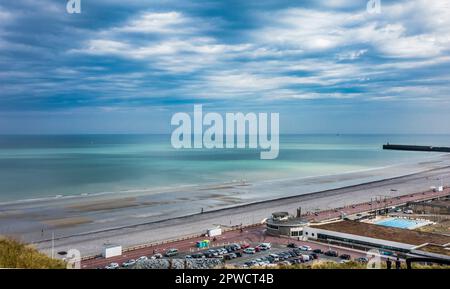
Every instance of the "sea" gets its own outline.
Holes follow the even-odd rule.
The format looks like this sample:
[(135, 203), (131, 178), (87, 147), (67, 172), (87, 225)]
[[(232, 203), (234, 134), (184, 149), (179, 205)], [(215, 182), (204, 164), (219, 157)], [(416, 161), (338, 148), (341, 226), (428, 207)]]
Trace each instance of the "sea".
[(0, 202), (89, 194), (112, 193), (126, 194), (133, 191), (192, 185), (212, 184), (236, 181), (257, 182), (263, 180), (331, 175), (383, 167), (426, 158), (435, 153), (425, 152), (385, 151), (381, 148), (384, 143), (443, 146), (450, 146), (450, 135), (349, 135), (333, 134), (325, 135), (305, 134), (280, 136), (280, 150), (278, 158), (274, 160), (261, 160), (259, 149), (183, 149), (179, 150), (172, 148), (169, 135), (103, 135), (88, 134), (84, 135), (0, 135)]

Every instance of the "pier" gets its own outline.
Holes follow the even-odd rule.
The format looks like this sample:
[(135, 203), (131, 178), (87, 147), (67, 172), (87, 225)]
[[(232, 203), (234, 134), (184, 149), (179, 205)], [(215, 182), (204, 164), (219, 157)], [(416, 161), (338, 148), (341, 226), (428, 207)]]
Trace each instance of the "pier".
[(390, 143), (383, 145), (383, 149), (386, 150), (395, 150), (412, 151), (416, 151), (435, 152), (450, 152), (450, 147), (441, 147), (427, 146), (407, 145), (388, 144)]

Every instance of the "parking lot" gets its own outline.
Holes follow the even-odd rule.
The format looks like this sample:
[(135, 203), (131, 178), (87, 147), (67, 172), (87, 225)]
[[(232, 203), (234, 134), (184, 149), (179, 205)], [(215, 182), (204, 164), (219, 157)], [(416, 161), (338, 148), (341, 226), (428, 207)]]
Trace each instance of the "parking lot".
[(272, 264), (285, 265), (305, 263), (311, 262), (319, 259), (337, 262), (341, 262), (343, 259), (336, 257), (327, 256), (321, 253), (315, 253), (313, 250), (324, 252), (323, 250), (312, 247), (308, 250), (299, 246), (296, 248), (290, 248), (285, 245), (277, 244), (273, 244), (271, 249), (257, 252), (254, 254), (244, 254), (241, 258), (237, 258), (229, 261), (229, 264), (239, 267), (265, 266), (269, 266)]
[[(358, 260), (363, 262), (365, 257), (363, 254), (355, 254), (355, 252), (349, 252), (346, 250), (339, 250), (331, 248), (327, 248), (322, 245), (315, 245), (311, 246), (294, 243), (284, 244), (279, 244), (263, 243), (261, 244), (255, 243), (245, 244), (246, 249), (242, 248), (234, 251), (227, 247), (227, 253), (219, 254), (214, 258), (221, 258), (229, 265), (240, 267), (254, 267), (263, 266), (286, 265), (306, 263), (310, 263), (316, 260), (324, 260), (336, 262), (345, 262), (349, 260)], [(223, 248), (213, 248), (204, 252), (216, 251), (219, 252), (224, 249)], [(251, 250), (246, 253), (249, 248), (253, 248), (257, 250)], [(270, 244), (264, 247), (264, 246), (260, 249), (263, 244)], [(195, 257), (201, 256), (200, 254)], [(237, 255), (232, 253), (238, 253)]]
[(358, 260), (365, 263), (364, 254), (340, 248), (339, 249), (326, 246), (322, 244), (314, 244), (302, 242), (278, 243), (254, 243), (245, 241), (238, 243), (233, 243), (222, 246), (207, 248), (200, 250), (180, 252), (174, 249), (172, 251), (168, 250), (165, 254), (161, 254), (157, 253), (152, 256), (143, 256), (137, 259), (133, 259), (127, 260), (121, 263), (113, 263), (106, 266), (109, 269), (132, 267), (136, 262), (152, 259), (208, 259), (212, 258), (222, 260), (226, 265), (240, 268), (257, 267), (267, 267), (279, 265), (306, 264), (314, 262), (316, 260), (324, 260), (336, 262), (346, 262), (349, 260)]

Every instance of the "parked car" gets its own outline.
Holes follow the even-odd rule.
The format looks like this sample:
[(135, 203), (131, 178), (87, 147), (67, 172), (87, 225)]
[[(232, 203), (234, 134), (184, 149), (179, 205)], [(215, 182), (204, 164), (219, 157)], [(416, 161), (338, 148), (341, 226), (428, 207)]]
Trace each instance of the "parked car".
[(278, 253), (280, 261), (281, 260), (285, 260), (289, 258), (290, 258), (290, 254), (285, 253), (287, 252), (281, 252), (283, 253)]
[(106, 269), (117, 269), (119, 268), (119, 264), (117, 263), (111, 263), (104, 268)]
[(218, 256), (218, 252), (216, 250), (212, 249), (209, 250), (204, 253), (206, 256), (206, 257), (210, 258), (214, 258), (212, 257)]
[(298, 258), (294, 258), (296, 259), (292, 259), (291, 262), (293, 264), (299, 264), (303, 262)]
[(358, 257), (360, 258), (356, 258), (355, 261), (361, 263), (368, 263), (369, 261), (370, 260), (366, 257)]
[(336, 251), (332, 250), (329, 250), (325, 252), (324, 255), (332, 257), (338, 257), (338, 253)]
[(196, 253), (192, 255), (192, 258), (197, 258), (195, 259), (200, 258), (205, 258), (206, 256), (204, 254), (200, 253)]
[(249, 261), (244, 264), (247, 265), (249, 267), (251, 267), (257, 265), (257, 264), (258, 263), (253, 260)]
[(241, 246), (239, 244), (235, 243), (230, 245), (234, 248), (235, 252), (236, 251), (241, 249)]
[(203, 253), (206, 258), (210, 258), (214, 257), (213, 253), (209, 250), (207, 251), (206, 251)]
[(262, 243), (260, 244), (256, 247), (261, 249), (259, 250), (267, 250), (271, 249), (271, 244), (269, 243)]
[(151, 258), (152, 259), (159, 259), (163, 258), (163, 255), (159, 253), (154, 254)]
[(242, 249), (245, 249), (250, 247), (250, 244), (246, 243), (243, 243), (241, 246)]
[(146, 256), (143, 256), (139, 257), (137, 260), (136, 258), (136, 262), (144, 261), (148, 260), (148, 257)]
[(122, 267), (126, 267), (125, 268), (133, 265), (137, 262), (136, 261), (135, 259), (131, 259), (122, 263)]
[(187, 255), (186, 254), (185, 259), (191, 259), (194, 258), (190, 255)]
[(350, 260), (351, 258), (352, 257), (348, 254), (341, 254), (339, 257), (344, 260)]
[(178, 255), (178, 249), (173, 248), (168, 250), (167, 251), (165, 254), (166, 257), (172, 257)]
[(312, 249), (310, 246), (304, 245), (300, 247), (301, 250), (306, 251), (311, 251)]
[(294, 243), (290, 243), (286, 246), (289, 248), (298, 248), (298, 245)]
[(311, 260), (312, 258), (308, 255), (302, 255), (301, 257), (304, 262), (307, 262)]
[(319, 257), (317, 253), (311, 253), (310, 256), (314, 259), (318, 259), (318, 257)]
[(238, 257), (242, 257), (242, 252), (238, 251), (237, 250), (234, 254)]
[(266, 260), (263, 260), (257, 264), (261, 265), (259, 266), (266, 266), (270, 264), (270, 261)]
[(223, 256), (224, 260), (231, 260), (232, 259), (230, 255), (231, 254), (227, 254)]
[(320, 249), (315, 249), (314, 248), (313, 253), (319, 254), (323, 254), (323, 251)]
[(243, 252), (247, 254), (254, 254), (256, 253), (256, 249), (254, 248), (249, 247), (249, 248), (244, 249), (244, 250)]

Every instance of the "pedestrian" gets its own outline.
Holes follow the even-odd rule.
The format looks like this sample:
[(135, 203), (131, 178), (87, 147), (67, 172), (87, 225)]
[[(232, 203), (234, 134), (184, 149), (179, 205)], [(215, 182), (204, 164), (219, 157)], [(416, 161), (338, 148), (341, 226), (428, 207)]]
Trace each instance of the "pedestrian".
[(398, 256), (395, 263), (396, 269), (401, 269), (401, 262)]
[(392, 262), (389, 257), (386, 261), (387, 269), (391, 269), (392, 267)]

